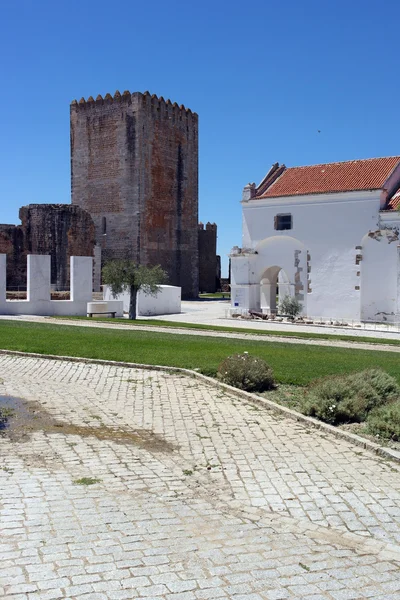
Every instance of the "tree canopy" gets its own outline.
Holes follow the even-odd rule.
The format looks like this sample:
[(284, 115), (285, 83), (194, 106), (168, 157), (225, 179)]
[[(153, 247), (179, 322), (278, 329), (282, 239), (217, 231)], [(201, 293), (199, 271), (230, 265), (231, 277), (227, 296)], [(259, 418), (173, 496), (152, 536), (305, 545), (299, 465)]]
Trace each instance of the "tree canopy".
[(160, 285), (167, 283), (169, 277), (159, 264), (153, 267), (137, 264), (130, 260), (125, 260), (116, 260), (107, 262), (102, 269), (102, 275), (103, 283), (110, 286), (111, 291), (114, 297), (125, 291), (129, 291), (130, 295), (130, 300), (129, 319), (136, 319), (136, 302), (138, 290), (142, 290), (147, 294), (156, 296), (160, 289)]

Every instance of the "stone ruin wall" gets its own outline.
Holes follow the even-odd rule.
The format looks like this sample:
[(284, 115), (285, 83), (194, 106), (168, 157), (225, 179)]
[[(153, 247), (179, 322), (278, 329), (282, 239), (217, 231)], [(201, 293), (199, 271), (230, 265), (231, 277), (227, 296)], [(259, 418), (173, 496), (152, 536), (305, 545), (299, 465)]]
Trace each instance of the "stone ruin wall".
[(95, 222), (97, 239), (102, 248), (103, 261), (114, 258), (130, 258), (143, 264), (160, 264), (168, 272), (170, 285), (182, 286), (182, 298), (196, 297), (198, 293), (198, 116), (189, 110), (148, 93), (116, 92), (113, 98), (110, 94), (71, 103), (71, 161), (72, 203), (88, 211)]
[(26, 288), (27, 266), (27, 254), (51, 254), (51, 283), (58, 289), (69, 289), (70, 281), (69, 264), (71, 256), (95, 256), (95, 229), (93, 221), (88, 213), (76, 206), (61, 204), (32, 204), (20, 208), (19, 215), (22, 225), (0, 225), (0, 253), (7, 253), (7, 289)]
[(26, 284), (26, 258), (27, 254), (25, 244), (24, 232), (20, 226), (9, 224), (0, 224), (0, 254), (7, 254), (7, 289), (14, 289), (17, 291), (19, 287), (25, 288)]
[(212, 293), (218, 291), (220, 288), (221, 271), (220, 258), (216, 253), (217, 249), (217, 224), (207, 223), (205, 227), (203, 223), (199, 223), (198, 228), (199, 265), (199, 288), (200, 292), (208, 292)]

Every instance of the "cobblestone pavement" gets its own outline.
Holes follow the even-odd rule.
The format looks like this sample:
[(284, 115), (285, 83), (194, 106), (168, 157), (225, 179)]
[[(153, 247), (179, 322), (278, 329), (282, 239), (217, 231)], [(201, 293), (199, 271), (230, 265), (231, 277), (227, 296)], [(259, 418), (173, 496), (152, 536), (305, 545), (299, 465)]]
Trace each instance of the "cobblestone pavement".
[(1, 355), (0, 359), (1, 393), (37, 403), (31, 431), (19, 436), (17, 430), (3, 433), (0, 442), (0, 597), (15, 600), (72, 598), (92, 600), (134, 598), (178, 600), (201, 600), (231, 598), (236, 600), (285, 599), (330, 600), (363, 599), (398, 600), (400, 593), (400, 465), (383, 460), (360, 448), (243, 402), (218, 388), (182, 375), (104, 365)]

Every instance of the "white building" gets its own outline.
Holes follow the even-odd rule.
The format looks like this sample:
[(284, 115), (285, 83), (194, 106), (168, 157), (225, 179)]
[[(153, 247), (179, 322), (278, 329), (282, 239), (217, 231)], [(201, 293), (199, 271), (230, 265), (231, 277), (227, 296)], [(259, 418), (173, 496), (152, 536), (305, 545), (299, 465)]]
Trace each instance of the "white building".
[(242, 312), (251, 309), (273, 314), (277, 308), (277, 295), (281, 298), (287, 294), (297, 297), (303, 305), (303, 314), (315, 318), (319, 317), (361, 321), (400, 321), (400, 213), (397, 209), (400, 204), (400, 156), (289, 168), (275, 163), (258, 187), (254, 184), (247, 185), (242, 192), (243, 222), (242, 248), (234, 247), (231, 253), (231, 294), (233, 311)]

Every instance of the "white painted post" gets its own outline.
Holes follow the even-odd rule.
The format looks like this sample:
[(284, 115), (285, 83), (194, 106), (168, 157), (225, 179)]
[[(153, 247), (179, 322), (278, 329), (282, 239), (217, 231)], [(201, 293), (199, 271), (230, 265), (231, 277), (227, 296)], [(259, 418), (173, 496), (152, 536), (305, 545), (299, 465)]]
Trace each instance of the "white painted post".
[(397, 317), (399, 317), (400, 315), (400, 245), (398, 245), (397, 248)]
[(46, 302), (50, 301), (50, 284), (51, 262), (51, 257), (48, 255), (28, 255), (27, 260), (27, 300), (31, 302)]
[(4, 310), (6, 306), (6, 261), (7, 257), (6, 254), (0, 254), (0, 313), (4, 315)]
[(101, 282), (101, 246), (97, 243), (94, 248), (94, 258), (93, 281), (93, 291), (100, 292), (101, 290), (100, 286)]
[(70, 259), (70, 296), (72, 301), (92, 302), (92, 292), (92, 275), (93, 261), (92, 257), (80, 257), (72, 256)]

